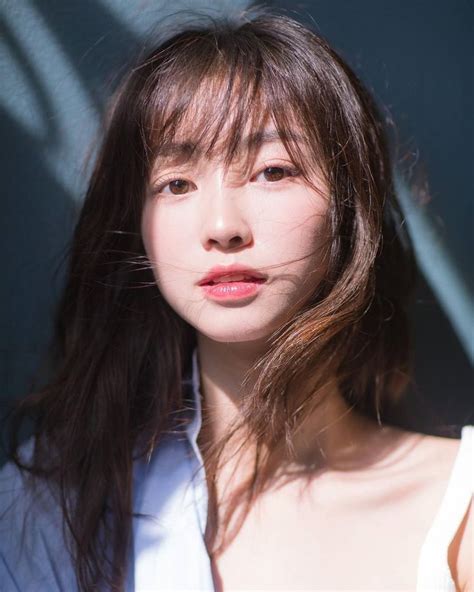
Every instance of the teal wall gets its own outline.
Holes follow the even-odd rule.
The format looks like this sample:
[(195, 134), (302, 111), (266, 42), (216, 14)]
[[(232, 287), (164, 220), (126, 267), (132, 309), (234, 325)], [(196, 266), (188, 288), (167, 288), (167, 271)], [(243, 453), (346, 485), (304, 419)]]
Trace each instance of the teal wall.
[(473, 195), (473, 83), (472, 71), (474, 10), (471, 0), (406, 0), (401, 2), (373, 0), (308, 0), (304, 1), (274, 1), (273, 5), (298, 14), (316, 27), (347, 60), (391, 114), (397, 127), (399, 152), (399, 170), (413, 183), (425, 175), (429, 182), (428, 189), (411, 195), (407, 182), (399, 177), (399, 193), (415, 246), (421, 274), (416, 303), (412, 312), (415, 325), (416, 353), (416, 381), (407, 399), (413, 404), (412, 416), (417, 427), (435, 432), (433, 421), (423, 417), (423, 403), (417, 406), (416, 399), (429, 401), (439, 416), (439, 423), (453, 426), (454, 432), (461, 423), (474, 423), (474, 406), (472, 364), (474, 356)]

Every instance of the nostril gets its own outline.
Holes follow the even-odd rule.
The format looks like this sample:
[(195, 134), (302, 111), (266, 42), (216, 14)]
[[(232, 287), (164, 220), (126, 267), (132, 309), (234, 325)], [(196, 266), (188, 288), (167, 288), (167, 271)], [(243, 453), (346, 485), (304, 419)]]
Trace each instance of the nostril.
[(237, 243), (237, 245), (240, 245), (242, 242), (242, 238), (239, 236), (234, 236), (236, 237), (232, 237), (229, 242), (232, 246), (234, 246), (233, 243)]

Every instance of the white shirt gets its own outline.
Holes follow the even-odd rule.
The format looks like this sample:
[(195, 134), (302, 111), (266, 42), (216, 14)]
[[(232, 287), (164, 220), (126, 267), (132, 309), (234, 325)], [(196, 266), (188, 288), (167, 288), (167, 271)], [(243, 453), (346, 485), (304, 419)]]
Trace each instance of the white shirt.
[(145, 592), (157, 590), (185, 590), (214, 591), (210, 559), (204, 543), (204, 534), (207, 521), (207, 487), (202, 459), (197, 443), (202, 420), (198, 362), (196, 349), (192, 357), (192, 378), (184, 381), (188, 386), (194, 408), (189, 415), (190, 422), (182, 435), (174, 435), (153, 454), (148, 465), (144, 462), (135, 465), (135, 511), (151, 514), (152, 519), (134, 519), (134, 583), (136, 592)]
[[(204, 532), (207, 519), (207, 487), (201, 455), (196, 442), (201, 426), (201, 399), (197, 350), (192, 355), (192, 376), (184, 379), (186, 398), (190, 405), (182, 417), (185, 423), (181, 430), (169, 433), (149, 458), (134, 461), (133, 505), (135, 514), (146, 514), (133, 518), (133, 540), (126, 586), (127, 592), (184, 591), (214, 592), (211, 564), (204, 542)], [(9, 462), (0, 472), (0, 590), (6, 592), (74, 592), (77, 587), (71, 563), (61, 536), (61, 516), (57, 505), (48, 493), (33, 501), (30, 513), (25, 513), (29, 499), (20, 474)], [(461, 444), (442, 504), (421, 550), (418, 573), (417, 592), (455, 592), (447, 563), (447, 548), (469, 504), (473, 490), (473, 460), (474, 426), (464, 426)], [(21, 550), (19, 544), (21, 530), (25, 518), (25, 547)], [(28, 441), (22, 450), (31, 450), (32, 442)]]

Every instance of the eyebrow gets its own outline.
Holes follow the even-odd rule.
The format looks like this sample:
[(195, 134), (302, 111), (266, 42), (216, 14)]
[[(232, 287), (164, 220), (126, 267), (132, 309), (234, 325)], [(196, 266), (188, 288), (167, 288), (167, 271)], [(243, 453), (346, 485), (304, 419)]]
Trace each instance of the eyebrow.
[[(182, 142), (168, 142), (161, 145), (156, 156), (165, 160), (169, 160), (177, 163), (184, 162), (191, 160), (198, 160), (202, 155), (202, 150), (197, 147), (197, 145), (190, 140), (186, 140)], [(285, 140), (304, 141), (303, 136), (291, 130), (288, 132), (280, 134), (277, 130), (266, 130), (264, 131), (251, 133), (244, 137), (242, 144), (250, 148), (256, 148), (268, 143)]]

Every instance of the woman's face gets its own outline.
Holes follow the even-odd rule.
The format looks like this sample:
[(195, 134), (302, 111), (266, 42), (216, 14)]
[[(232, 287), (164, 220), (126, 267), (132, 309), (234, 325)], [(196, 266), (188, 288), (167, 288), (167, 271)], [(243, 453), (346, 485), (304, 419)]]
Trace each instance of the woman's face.
[[(237, 161), (226, 170), (220, 161), (202, 158), (191, 164), (165, 158), (159, 158), (151, 177), (151, 190), (146, 199), (142, 219), (142, 234), (147, 255), (152, 265), (160, 292), (174, 310), (200, 333), (217, 342), (243, 342), (265, 339), (294, 313), (314, 292), (324, 274), (326, 262), (327, 233), (326, 216), (328, 205), (327, 193), (321, 179), (313, 179), (320, 189), (317, 193), (298, 173), (273, 126), (269, 125), (265, 131), (266, 138), (257, 152), (250, 173), (244, 173), (242, 164)], [(239, 282), (215, 288), (198, 285), (213, 267), (238, 264), (255, 269), (266, 277), (265, 283)]]

